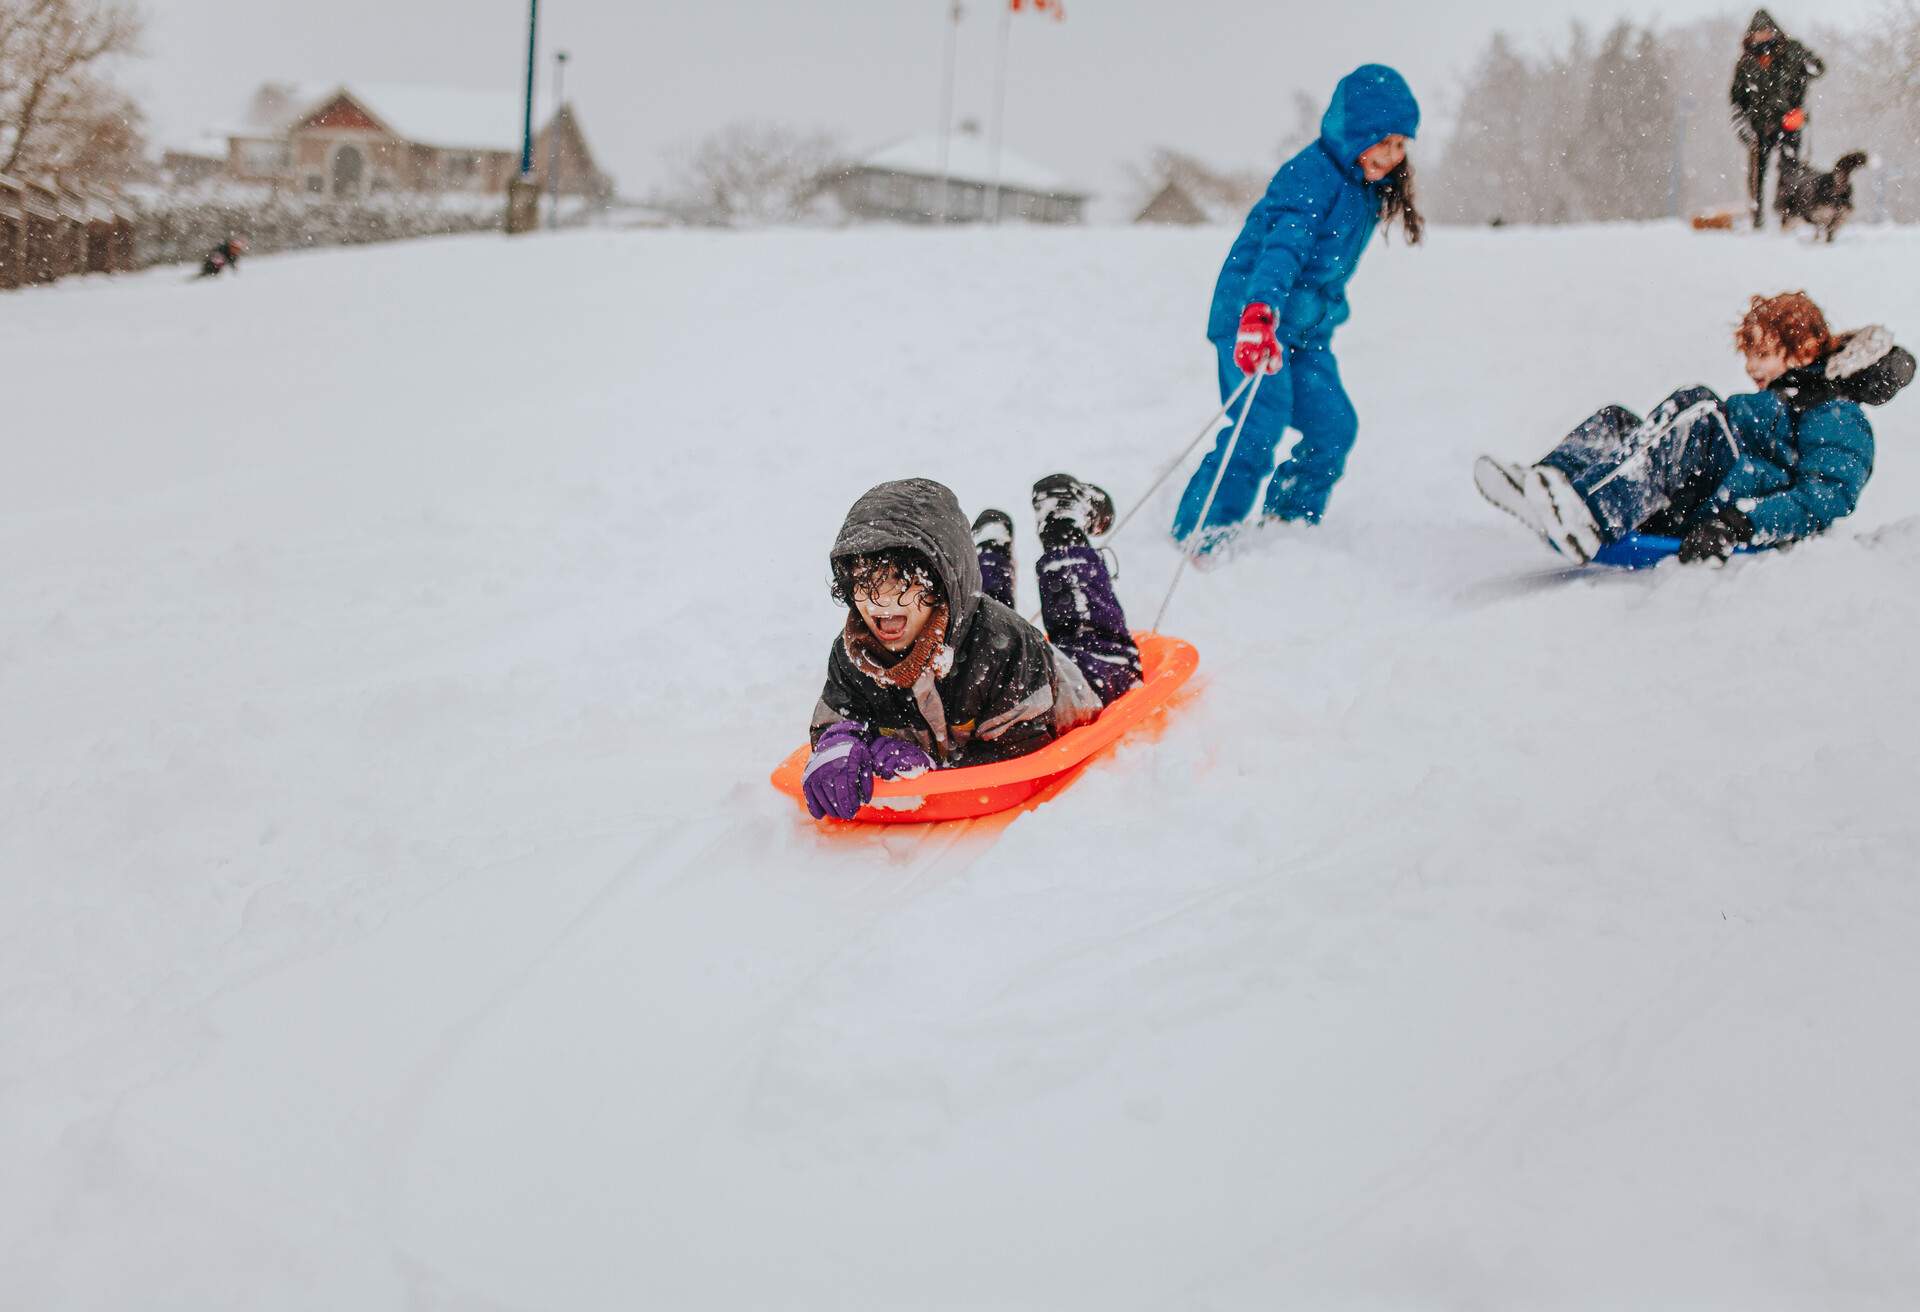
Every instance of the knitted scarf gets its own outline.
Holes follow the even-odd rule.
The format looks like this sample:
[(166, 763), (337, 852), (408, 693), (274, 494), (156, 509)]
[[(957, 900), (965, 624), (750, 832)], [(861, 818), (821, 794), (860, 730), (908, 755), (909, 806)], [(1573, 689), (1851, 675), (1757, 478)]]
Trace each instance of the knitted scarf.
[(856, 610), (850, 610), (842, 639), (845, 651), (856, 667), (875, 682), (904, 689), (911, 688), (934, 661), (942, 649), (946, 636), (949, 614), (947, 606), (943, 603), (935, 607), (920, 635), (906, 652), (898, 655), (888, 651), (871, 632)]

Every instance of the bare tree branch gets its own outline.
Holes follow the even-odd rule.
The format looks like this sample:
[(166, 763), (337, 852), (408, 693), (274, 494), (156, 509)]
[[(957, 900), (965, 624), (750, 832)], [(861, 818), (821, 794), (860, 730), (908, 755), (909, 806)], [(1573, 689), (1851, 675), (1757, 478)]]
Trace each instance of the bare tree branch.
[(659, 203), (689, 220), (743, 226), (790, 223), (804, 216), (826, 180), (842, 162), (837, 142), (829, 135), (768, 124), (745, 122), (730, 125), (681, 150), (673, 181)]
[(99, 159), (98, 143), (116, 136), (137, 138), (139, 115), (130, 102), (93, 75), (92, 70), (104, 61), (136, 52), (143, 24), (139, 13), (125, 0), (0, 0), (0, 172), (47, 172), (81, 159)]

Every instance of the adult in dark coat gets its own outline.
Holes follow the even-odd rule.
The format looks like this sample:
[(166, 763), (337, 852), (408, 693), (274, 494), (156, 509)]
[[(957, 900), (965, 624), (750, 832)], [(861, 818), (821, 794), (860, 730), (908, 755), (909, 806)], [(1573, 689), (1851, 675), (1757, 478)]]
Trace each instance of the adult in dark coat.
[(1754, 226), (1758, 229), (1764, 223), (1764, 196), (1769, 159), (1777, 148), (1783, 160), (1800, 161), (1807, 117), (1805, 103), (1810, 82), (1826, 73), (1825, 63), (1807, 47), (1788, 37), (1765, 9), (1756, 11), (1745, 36), (1729, 94), (1737, 132), (1749, 150), (1748, 186)]

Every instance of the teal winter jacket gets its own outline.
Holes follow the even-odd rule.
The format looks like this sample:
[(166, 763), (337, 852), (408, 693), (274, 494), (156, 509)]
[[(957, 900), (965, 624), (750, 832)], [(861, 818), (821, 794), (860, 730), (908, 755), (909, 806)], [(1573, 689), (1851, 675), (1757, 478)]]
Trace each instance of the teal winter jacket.
[(1834, 398), (1801, 412), (1772, 390), (1729, 397), (1726, 406), (1740, 445), (1741, 459), (1714, 495), (1717, 503), (1738, 505), (1754, 523), (1754, 545), (1775, 545), (1823, 533), (1836, 521), (1852, 513), (1873, 470), (1875, 447), (1873, 432), (1862, 407), (1854, 401)]

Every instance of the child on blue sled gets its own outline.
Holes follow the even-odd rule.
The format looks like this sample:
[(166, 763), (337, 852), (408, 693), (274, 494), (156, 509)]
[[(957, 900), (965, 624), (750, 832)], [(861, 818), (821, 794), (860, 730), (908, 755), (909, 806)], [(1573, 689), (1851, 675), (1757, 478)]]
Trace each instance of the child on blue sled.
[(1914, 378), (1915, 359), (1878, 326), (1834, 337), (1819, 307), (1804, 292), (1754, 298), (1734, 337), (1757, 392), (1721, 398), (1703, 386), (1675, 392), (1644, 419), (1611, 405), (1581, 424), (1541, 460), (1528, 467), (1483, 456), (1475, 463), (1475, 485), (1489, 502), (1512, 515), (1572, 561), (1612, 563), (1609, 556), (1634, 536), (1677, 538), (1680, 561), (1724, 563), (1736, 550), (1778, 547), (1819, 534), (1853, 511), (1873, 469), (1874, 437), (1862, 406), (1885, 404)]
[(1104, 490), (1062, 473), (1036, 482), (1031, 498), (1043, 554), (1037, 563), (1045, 636), (1014, 611), (1013, 520), (1002, 510), (986, 509), (970, 527), (951, 489), (928, 479), (908, 479), (875, 486), (853, 505), (831, 551), (832, 593), (849, 612), (830, 652), (826, 682), (811, 722), (812, 752), (801, 785), (811, 815), (851, 819), (872, 796), (874, 778), (910, 777), (931, 769), (986, 764), (1028, 754), (1094, 717), (1142, 679), (1140, 655), (1117, 599), (1106, 562), (1090, 542), (1112, 526), (1113, 504)]

